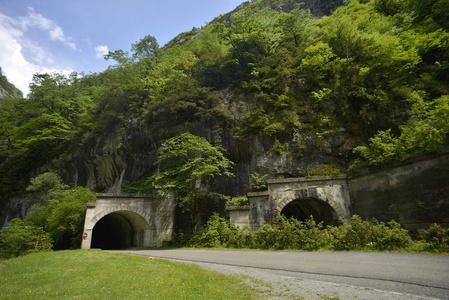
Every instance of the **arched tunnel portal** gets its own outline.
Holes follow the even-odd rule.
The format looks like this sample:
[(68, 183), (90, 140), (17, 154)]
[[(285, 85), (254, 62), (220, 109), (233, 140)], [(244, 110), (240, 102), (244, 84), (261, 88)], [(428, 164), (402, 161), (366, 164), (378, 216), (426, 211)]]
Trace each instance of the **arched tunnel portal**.
[(104, 250), (111, 249), (121, 249), (136, 246), (143, 246), (144, 242), (143, 240), (145, 231), (149, 229), (149, 224), (143, 217), (136, 213), (131, 211), (116, 211), (106, 215), (99, 220), (97, 222), (93, 228), (92, 237), (91, 248), (100, 248)]
[(300, 198), (302, 199), (297, 199), (290, 202), (283, 208), (280, 214), (288, 218), (294, 218), (301, 221), (308, 219), (312, 216), (314, 220), (318, 223), (322, 222), (326, 225), (336, 225), (338, 220), (337, 214), (334, 208), (330, 205), (324, 201), (314, 198)]

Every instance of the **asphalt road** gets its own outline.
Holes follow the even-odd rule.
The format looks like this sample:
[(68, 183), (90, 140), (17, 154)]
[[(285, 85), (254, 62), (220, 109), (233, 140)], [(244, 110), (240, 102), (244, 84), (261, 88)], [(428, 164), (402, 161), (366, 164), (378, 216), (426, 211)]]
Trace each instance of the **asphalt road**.
[(449, 299), (449, 256), (412, 254), (379, 253), (339, 252), (308, 252), (266, 251), (236, 251), (204, 250), (123, 250), (128, 253), (195, 263), (204, 263), (220, 266), (230, 266), (257, 269), (259, 273), (264, 271), (284, 276), (317, 281), (333, 283), (404, 294), (419, 296), (429, 299)]

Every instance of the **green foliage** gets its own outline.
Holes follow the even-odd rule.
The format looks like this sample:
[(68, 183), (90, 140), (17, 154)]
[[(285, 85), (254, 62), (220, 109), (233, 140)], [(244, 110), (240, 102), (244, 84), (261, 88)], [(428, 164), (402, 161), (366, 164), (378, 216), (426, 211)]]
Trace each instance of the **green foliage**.
[[(0, 162), (0, 185), (4, 196), (23, 193), (26, 187), (21, 184), (29, 179), (29, 174), (48, 162), (54, 159), (69, 149), (69, 144), (79, 142), (77, 134), (83, 130), (89, 110), (94, 106), (93, 99), (96, 89), (90, 86), (91, 77), (85, 77), (81, 74), (73, 73), (68, 76), (56, 74), (35, 74), (30, 85), (30, 92), (27, 99), (11, 99), (0, 102), (0, 141), (5, 139), (6, 143), (1, 143), (0, 149), (5, 156)], [(9, 180), (16, 181), (18, 184), (11, 185)]]
[[(49, 233), (53, 240), (55, 249), (63, 249), (78, 248), (81, 243), (81, 237), (83, 228), (86, 209), (86, 203), (96, 202), (95, 194), (86, 188), (78, 186), (71, 188), (61, 183), (59, 176), (49, 172), (40, 175), (32, 179), (28, 190), (33, 191), (47, 192), (50, 198), (44, 205), (38, 203), (33, 206), (32, 209), (25, 219), (25, 223), (31, 226), (41, 227)], [(49, 190), (49, 184), (54, 186)]]
[(53, 207), (52, 211), (48, 217), (46, 227), (51, 235), (55, 242), (55, 247), (58, 249), (78, 248), (81, 243), (81, 238), (86, 210), (86, 204), (89, 203), (95, 202), (95, 193), (84, 187), (78, 187), (52, 191), (52, 198), (49, 202), (49, 205)]
[(387, 225), (374, 219), (371, 222), (362, 220), (357, 214), (351, 217), (351, 225), (345, 224), (338, 227), (334, 227), (330, 229), (333, 241), (333, 248), (336, 250), (349, 250), (368, 249), (370, 248), (378, 250), (391, 250), (405, 248), (411, 244), (412, 240), (408, 233), (408, 231), (404, 229), (395, 221), (390, 221)]
[[(447, 0), (374, 0), (352, 1), (337, 9), (332, 15), (318, 19), (298, 6), (288, 13), (278, 13), (279, 0), (263, 0), (244, 4), (231, 14), (218, 18), (206, 26), (180, 36), (179, 42), (160, 48), (155, 38), (149, 35), (132, 44), (130, 51), (118, 50), (110, 52), (105, 58), (116, 60), (116, 64), (101, 73), (88, 75), (35, 74), (28, 98), (12, 97), (0, 101), (0, 193), (4, 198), (24, 193), (29, 177), (43, 166), (66, 154), (89, 153), (89, 149), (104, 132), (123, 132), (130, 120), (134, 120), (153, 146), (181, 133), (206, 128), (207, 134), (227, 135), (245, 142), (257, 136), (272, 147), (266, 152), (270, 156), (289, 156), (294, 159), (302, 156), (305, 148), (320, 148), (333, 137), (335, 132), (342, 132), (350, 141), (370, 147), (360, 147), (355, 150), (370, 165), (378, 165), (447, 146), (447, 94), (449, 79), (449, 37)], [(211, 177), (205, 175), (193, 189), (184, 189), (183, 203), (194, 202), (207, 194), (198, 193)], [(354, 158), (349, 149), (339, 155), (350, 163)], [(0, 77), (2, 85), (7, 78)]]
[(332, 51), (332, 48), (327, 44), (322, 42), (318, 42), (317, 44), (310, 46), (304, 50), (307, 56), (302, 61), (302, 67), (305, 68), (317, 69), (325, 67), (329, 63), (330, 59), (335, 56)]
[(168, 196), (175, 192), (177, 204), (184, 212), (189, 212), (192, 227), (194, 215), (200, 200), (227, 199), (224, 195), (208, 190), (205, 183), (211, 181), (217, 176), (225, 176), (229, 177), (234, 175), (229, 170), (233, 167), (233, 162), (226, 158), (221, 147), (217, 146), (213, 146), (205, 139), (186, 132), (165, 141), (162, 145), (162, 149), (155, 164), (159, 164), (159, 171), (151, 176), (147, 181), (147, 185), (156, 188), (158, 193), (164, 196)]
[(375, 9), (379, 12), (384, 14), (388, 16), (392, 16), (399, 13), (404, 9), (405, 1), (399, 0), (375, 0), (374, 3)]
[(20, 219), (12, 219), (0, 232), (0, 257), (3, 259), (7, 259), (18, 256), (36, 252), (52, 250), (52, 240), (49, 234), (44, 231), (42, 227), (32, 226), (27, 224)]
[(39, 175), (35, 177), (30, 180), (30, 184), (27, 188), (26, 190), (32, 192), (46, 193), (47, 192), (51, 189), (60, 184), (61, 184), (62, 180), (61, 180), (60, 176), (52, 172), (46, 172), (44, 173)]
[(446, 252), (449, 248), (449, 229), (447, 228), (443, 228), (438, 224), (433, 224), (426, 230), (420, 230), (419, 232), (422, 237), (426, 243), (430, 246), (426, 249), (429, 250), (438, 250), (436, 251), (446, 250)]
[(266, 225), (254, 234), (254, 244), (256, 248), (269, 249), (292, 249), (317, 250), (325, 246), (329, 239), (327, 231), (323, 231), (323, 223), (318, 224), (311, 218), (303, 222), (295, 219), (288, 219), (283, 216), (279, 216), (278, 221), (272, 225)]
[(17, 122), (20, 118), (20, 112), (24, 102), (21, 98), (8, 97), (1, 99), (0, 104), (0, 139), (3, 143), (0, 143), (0, 163), (9, 155), (13, 152), (14, 146), (14, 130), (16, 130)]
[(249, 205), (249, 201), (247, 197), (245, 196), (239, 196), (237, 197), (233, 197), (225, 203), (225, 208), (229, 208), (231, 206), (247, 206)]
[(374, 137), (370, 139), (370, 147), (360, 146), (355, 148), (354, 151), (360, 153), (360, 155), (369, 161), (370, 165), (376, 165), (388, 162), (392, 160), (396, 154), (396, 141), (398, 140), (391, 135), (391, 131), (390, 129), (386, 131), (381, 131)]
[(206, 225), (206, 230), (194, 237), (194, 241), (196, 244), (196, 246), (203, 247), (235, 247), (237, 248), (242, 247), (246, 247), (248, 242), (251, 240), (251, 233), (248, 228), (240, 229), (236, 226), (232, 224), (231, 225), (222, 217), (221, 217), (215, 212), (209, 219)]
[(346, 250), (355, 250), (372, 249), (381, 251), (402, 249), (411, 246), (412, 240), (408, 232), (395, 221), (391, 221), (386, 224), (375, 219), (371, 221), (364, 221), (357, 215), (352, 216), (350, 225), (340, 220), (341, 225), (324, 227), (322, 223), (316, 223), (312, 217), (304, 221), (300, 221), (293, 218), (289, 219), (279, 215), (278, 221), (273, 224), (266, 224), (260, 229), (254, 232), (250, 231), (247, 227), (241, 229), (229, 224), (225, 219), (215, 214), (209, 219), (205, 231), (196, 236), (194, 240), (199, 247), (230, 247), (260, 249), (274, 249), (279, 250), (288, 249), (313, 251), (325, 248), (339, 251)]
[(259, 173), (251, 173), (250, 175), (253, 180), (251, 184), (252, 190), (255, 191), (261, 191), (266, 190), (267, 186), (266, 180), (268, 176), (268, 174), (262, 175), (257, 174)]
[(393, 160), (403, 160), (414, 155), (427, 151), (434, 151), (444, 146), (449, 145), (449, 124), (447, 121), (449, 118), (449, 96), (443, 96), (429, 103), (424, 102), (419, 96), (415, 94), (413, 108), (413, 115), (409, 120), (405, 126), (401, 127), (401, 134), (397, 137), (392, 136), (390, 129), (385, 131), (379, 131), (370, 141), (369, 147), (361, 146), (355, 148), (354, 151), (358, 153), (368, 161), (369, 165), (380, 165), (385, 164)]
[(319, 176), (330, 176), (341, 175), (346, 174), (344, 170), (340, 169), (333, 165), (320, 165), (316, 167), (307, 167), (300, 169), (299, 170), (299, 176), (302, 177), (307, 177), (307, 178)]
[(146, 180), (140, 180), (132, 182), (124, 181), (122, 183), (121, 190), (123, 193), (130, 194), (147, 193), (151, 193), (151, 191), (146, 184)]

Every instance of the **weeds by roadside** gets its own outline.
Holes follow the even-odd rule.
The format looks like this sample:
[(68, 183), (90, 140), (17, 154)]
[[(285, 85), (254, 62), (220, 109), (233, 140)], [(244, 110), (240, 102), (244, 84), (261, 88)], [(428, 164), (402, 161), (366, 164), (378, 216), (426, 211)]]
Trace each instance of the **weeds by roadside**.
[(350, 224), (340, 220), (340, 226), (325, 226), (321, 223), (317, 223), (313, 218), (303, 221), (288, 219), (283, 216), (279, 217), (277, 222), (273, 224), (267, 224), (257, 231), (252, 231), (247, 227), (240, 228), (231, 224), (216, 213), (208, 221), (205, 231), (190, 238), (189, 243), (197, 247), (219, 247), (280, 250), (288, 249), (293, 250), (303, 250), (312, 251), (316, 250), (349, 251), (353, 250), (366, 251), (424, 251), (441, 253), (442, 252), (449, 252), (449, 229), (445, 229), (435, 223), (427, 230), (421, 230), (419, 239), (414, 241), (407, 230), (401, 227), (401, 225), (393, 220), (387, 223), (381, 222), (375, 219), (369, 221), (363, 220), (357, 215), (352, 216)]

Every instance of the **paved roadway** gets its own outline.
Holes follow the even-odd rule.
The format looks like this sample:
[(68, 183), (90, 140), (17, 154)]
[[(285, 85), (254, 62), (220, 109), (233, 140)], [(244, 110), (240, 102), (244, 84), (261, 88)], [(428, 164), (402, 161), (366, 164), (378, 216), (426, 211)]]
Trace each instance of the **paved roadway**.
[(302, 252), (270, 251), (181, 250), (124, 250), (124, 252), (140, 255), (198, 263), (209, 263), (220, 265), (255, 268), (267, 272), (276, 272), (285, 276), (322, 281), (387, 291), (395, 293), (414, 295), (437, 299), (449, 299), (449, 256), (412, 254), (382, 253), (338, 252)]

